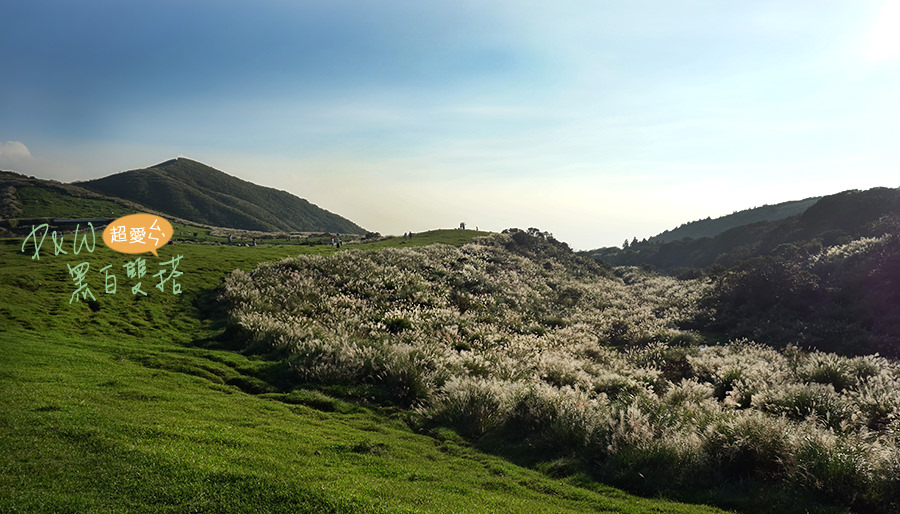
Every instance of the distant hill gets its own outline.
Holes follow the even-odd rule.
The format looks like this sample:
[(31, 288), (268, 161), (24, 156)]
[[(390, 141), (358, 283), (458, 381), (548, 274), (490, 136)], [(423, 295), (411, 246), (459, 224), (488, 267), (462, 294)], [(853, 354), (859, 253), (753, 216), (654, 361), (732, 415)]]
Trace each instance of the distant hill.
[(650, 265), (662, 271), (670, 271), (686, 268), (703, 269), (717, 264), (730, 267), (750, 258), (767, 255), (781, 245), (800, 245), (829, 246), (848, 242), (856, 238), (878, 236), (896, 228), (900, 215), (900, 189), (875, 188), (866, 191), (852, 190), (820, 198), (801, 213), (780, 220), (755, 222), (731, 228), (713, 237), (656, 242), (648, 241), (630, 245), (627, 249), (609, 248), (594, 250), (590, 254), (613, 265)]
[(249, 230), (284, 232), (313, 231), (358, 234), (365, 233), (365, 229), (346, 219), (287, 192), (257, 185), (230, 175), (198, 162), (184, 158), (176, 158), (148, 168), (128, 171), (76, 184), (101, 193), (137, 202), (162, 212), (207, 225)]
[(60, 218), (111, 219), (136, 212), (154, 212), (150, 208), (130, 201), (108, 196), (85, 188), (52, 180), (40, 179), (9, 171), (0, 171), (0, 237), (26, 234), (32, 225), (47, 223), (56, 228), (52, 220)]
[(731, 214), (713, 219), (709, 218), (686, 223), (674, 229), (663, 232), (647, 240), (652, 243), (664, 243), (681, 240), (685, 238), (698, 239), (706, 237), (713, 237), (733, 228), (763, 221), (776, 221), (800, 214), (818, 201), (822, 197), (811, 197), (806, 199), (786, 202), (773, 205), (767, 205), (735, 212)]

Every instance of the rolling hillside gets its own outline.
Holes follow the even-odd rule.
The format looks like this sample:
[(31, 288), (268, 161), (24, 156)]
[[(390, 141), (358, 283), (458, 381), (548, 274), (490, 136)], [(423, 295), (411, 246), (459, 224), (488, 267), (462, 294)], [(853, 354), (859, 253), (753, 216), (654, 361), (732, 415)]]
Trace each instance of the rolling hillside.
[[(323, 389), (314, 384), (298, 387), (288, 382), (288, 368), (269, 358), (240, 352), (224, 329), (225, 311), (216, 298), (221, 279), (235, 269), (252, 270), (257, 263), (297, 255), (361, 254), (376, 248), (363, 245), (348, 247), (276, 245), (248, 247), (181, 244), (160, 249), (160, 259), (148, 258), (149, 267), (182, 253), (182, 294), (158, 290), (146, 279), (147, 297), (135, 295), (124, 272), (119, 271), (118, 291), (110, 295), (96, 270), (110, 264), (117, 268), (131, 258), (99, 245), (94, 253), (46, 255), (38, 262), (21, 251), (22, 238), (0, 239), (0, 298), (16, 298), (0, 307), (0, 462), (0, 512), (176, 512), (421, 513), (480, 512), (503, 513), (722, 513), (721, 509), (635, 497), (578, 475), (553, 477), (485, 453), (447, 429), (423, 435), (409, 427), (407, 414), (354, 396), (352, 389)], [(405, 248), (436, 242), (459, 246), (483, 232), (453, 230), (429, 232), (378, 243)], [(96, 302), (70, 301), (73, 285), (65, 269), (83, 260), (91, 265), (87, 282), (97, 296)]]
[(650, 265), (660, 270), (669, 272), (683, 268), (703, 269), (714, 265), (733, 266), (747, 259), (769, 254), (781, 245), (811, 245), (819, 247), (845, 243), (860, 237), (877, 237), (891, 230), (900, 215), (900, 190), (889, 188), (875, 188), (865, 191), (851, 190), (821, 198), (801, 213), (776, 221), (761, 221), (731, 228), (715, 236), (673, 241), (662, 243), (651, 240), (631, 245), (627, 248), (605, 248), (589, 253), (613, 265)]
[(26, 234), (32, 225), (50, 222), (55, 218), (114, 218), (139, 211), (150, 212), (148, 207), (126, 200), (105, 195), (76, 185), (63, 183), (57, 181), (40, 179), (9, 171), (0, 171), (0, 237)]
[(163, 212), (202, 224), (248, 230), (284, 232), (311, 231), (362, 234), (365, 230), (351, 221), (286, 192), (250, 183), (200, 163), (184, 158), (178, 158), (144, 169), (132, 170), (76, 184), (99, 192), (137, 202)]
[(674, 229), (665, 231), (648, 239), (652, 243), (664, 243), (681, 240), (685, 238), (697, 239), (707, 237), (714, 237), (732, 228), (763, 221), (776, 221), (803, 213), (808, 208), (817, 202), (821, 197), (813, 197), (802, 200), (785, 202), (773, 205), (769, 205), (738, 211), (731, 214), (713, 219), (709, 218), (686, 223)]

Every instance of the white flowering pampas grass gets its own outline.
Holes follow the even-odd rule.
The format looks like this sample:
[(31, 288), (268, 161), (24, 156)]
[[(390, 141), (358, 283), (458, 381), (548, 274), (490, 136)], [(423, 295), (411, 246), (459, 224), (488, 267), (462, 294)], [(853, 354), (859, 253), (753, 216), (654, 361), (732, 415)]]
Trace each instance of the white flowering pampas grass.
[(615, 274), (553, 242), (520, 234), (491, 236), (461, 247), (437, 245), (423, 248), (340, 252), (328, 257), (302, 256), (260, 266), (251, 273), (236, 271), (225, 281), (223, 297), (230, 307), (230, 323), (247, 337), (248, 344), (285, 358), (299, 383), (366, 385), (388, 391), (400, 404), (414, 408), (425, 424), (450, 426), (471, 439), (500, 434), (559, 454), (572, 453), (592, 472), (601, 477), (656, 490), (699, 489), (734, 480), (754, 480), (813, 491), (840, 502), (875, 510), (891, 510), (900, 496), (900, 370), (896, 363), (876, 356), (850, 358), (789, 348), (782, 352), (747, 340), (705, 347), (699, 335), (681, 328), (700, 313), (699, 301), (708, 286), (701, 280), (682, 281), (632, 268), (617, 269)]

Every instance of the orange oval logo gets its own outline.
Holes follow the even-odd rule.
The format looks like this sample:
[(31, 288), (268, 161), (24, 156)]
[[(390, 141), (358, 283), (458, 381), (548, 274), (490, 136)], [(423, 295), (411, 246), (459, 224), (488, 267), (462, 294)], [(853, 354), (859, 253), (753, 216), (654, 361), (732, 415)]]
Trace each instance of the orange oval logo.
[(139, 213), (121, 217), (112, 222), (104, 229), (103, 240), (106, 245), (113, 250), (121, 253), (132, 254), (151, 252), (154, 256), (158, 257), (157, 249), (167, 243), (173, 235), (172, 225), (164, 218), (155, 214)]

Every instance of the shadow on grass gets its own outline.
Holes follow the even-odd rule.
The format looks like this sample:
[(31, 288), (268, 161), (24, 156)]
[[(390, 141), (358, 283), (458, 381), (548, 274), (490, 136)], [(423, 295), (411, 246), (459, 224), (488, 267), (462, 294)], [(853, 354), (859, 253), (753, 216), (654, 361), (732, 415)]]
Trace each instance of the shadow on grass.
[[(537, 470), (551, 477), (565, 479), (589, 489), (608, 484), (638, 496), (661, 498), (683, 502), (709, 505), (744, 513), (768, 513), (803, 514), (811, 512), (835, 514), (852, 512), (849, 508), (809, 491), (751, 476), (735, 476), (712, 470), (685, 476), (685, 471), (668, 465), (662, 459), (633, 459), (626, 455), (601, 456), (586, 448), (574, 449), (547, 435), (536, 432), (527, 432), (516, 426), (499, 428), (476, 439), (469, 439), (474, 447), (482, 452), (500, 457), (516, 465)], [(435, 432), (448, 429), (432, 427), (429, 431)]]

